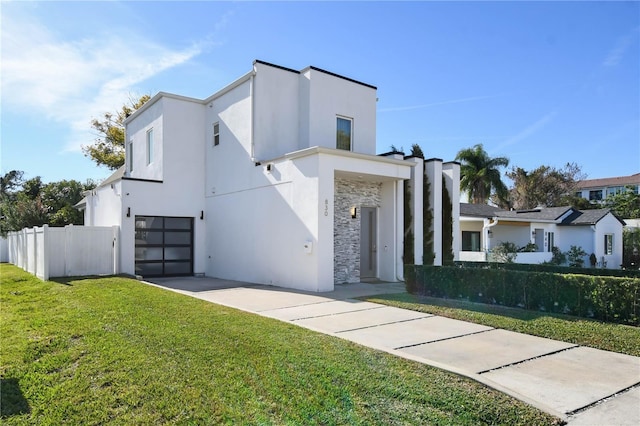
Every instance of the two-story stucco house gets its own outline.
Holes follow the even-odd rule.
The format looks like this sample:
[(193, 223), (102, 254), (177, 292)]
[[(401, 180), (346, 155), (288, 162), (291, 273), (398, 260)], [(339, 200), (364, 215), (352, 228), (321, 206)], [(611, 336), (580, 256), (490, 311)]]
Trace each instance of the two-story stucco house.
[[(408, 179), (421, 186), (424, 161), (397, 155), (376, 156), (376, 87), (312, 67), (298, 71), (256, 60), (251, 71), (204, 100), (160, 92), (126, 120), (126, 165), (85, 197), (85, 225), (116, 225), (120, 227), (120, 272), (144, 276), (201, 275), (317, 291), (331, 291), (334, 284), (372, 279), (391, 281), (402, 279), (403, 212), (403, 182)], [(443, 175), (457, 206), (459, 171), (455, 163), (439, 163), (436, 168), (439, 183)], [(416, 259), (422, 259), (422, 238), (416, 238)], [(415, 223), (422, 223), (420, 207), (414, 213)]]

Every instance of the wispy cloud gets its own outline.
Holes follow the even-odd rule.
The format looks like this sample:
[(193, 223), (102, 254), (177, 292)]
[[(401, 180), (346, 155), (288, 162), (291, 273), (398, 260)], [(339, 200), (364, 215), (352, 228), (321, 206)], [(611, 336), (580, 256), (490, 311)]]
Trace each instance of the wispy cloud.
[(379, 112), (392, 112), (413, 110), (426, 108), (436, 106), (471, 102), (500, 97), (505, 96), (505, 94), (498, 94), (496, 95), (478, 96), (449, 100), (417, 105), (396, 107), (382, 108), (377, 111)]
[(632, 46), (633, 42), (638, 40), (640, 32), (640, 27), (634, 27), (630, 32), (623, 36), (618, 39), (615, 45), (609, 52), (607, 56), (603, 62), (603, 66), (608, 67), (612, 67), (616, 66), (620, 63), (628, 49)]
[(514, 136), (510, 137), (493, 150), (499, 151), (507, 147), (515, 144), (528, 138), (542, 129), (550, 123), (554, 119), (557, 114), (556, 110), (548, 113), (530, 125), (525, 128)]
[(208, 43), (195, 44), (177, 50), (168, 48), (133, 33), (119, 30), (106, 34), (97, 34), (81, 39), (67, 40), (49, 30), (34, 17), (17, 15), (3, 18), (2, 45), (2, 100), (5, 108), (26, 113), (35, 113), (68, 126), (71, 134), (61, 149), (70, 150), (79, 150), (81, 144), (89, 144), (92, 139), (89, 128), (90, 118), (99, 116), (104, 112), (114, 110), (128, 100), (132, 93), (136, 92), (136, 85), (168, 69), (187, 62), (202, 52)]

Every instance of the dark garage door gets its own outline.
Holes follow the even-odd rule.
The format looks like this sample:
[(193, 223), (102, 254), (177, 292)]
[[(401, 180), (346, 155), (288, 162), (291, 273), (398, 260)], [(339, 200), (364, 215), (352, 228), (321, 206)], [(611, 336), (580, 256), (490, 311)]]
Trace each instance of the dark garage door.
[(193, 218), (149, 216), (135, 216), (135, 273), (144, 277), (183, 276), (193, 275)]

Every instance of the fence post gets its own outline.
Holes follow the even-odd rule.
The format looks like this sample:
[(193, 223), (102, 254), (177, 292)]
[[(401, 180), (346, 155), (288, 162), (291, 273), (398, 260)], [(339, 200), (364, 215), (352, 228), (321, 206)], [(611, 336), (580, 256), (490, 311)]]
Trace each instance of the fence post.
[(68, 276), (73, 276), (72, 273), (71, 261), (73, 240), (73, 225), (66, 225), (64, 228), (65, 243), (64, 258), (64, 264), (65, 276), (70, 277)]
[(50, 251), (49, 242), (49, 226), (45, 223), (42, 228), (43, 230), (42, 236), (43, 240), (43, 254), (42, 252), (43, 260), (43, 280), (45, 281), (49, 280), (50, 264), (51, 255)]
[(112, 245), (113, 267), (113, 274), (115, 275), (119, 273), (119, 252), (120, 254), (119, 247), (119, 226), (112, 226)]

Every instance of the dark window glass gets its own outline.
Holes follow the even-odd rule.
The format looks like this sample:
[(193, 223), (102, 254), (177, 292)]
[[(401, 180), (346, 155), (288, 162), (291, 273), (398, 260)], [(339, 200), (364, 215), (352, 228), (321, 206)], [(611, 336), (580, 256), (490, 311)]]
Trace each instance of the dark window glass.
[(166, 262), (165, 265), (165, 272), (164, 270), (165, 275), (176, 275), (187, 274), (191, 273), (191, 267), (189, 262)]
[(480, 251), (480, 231), (462, 231), (462, 251)]
[(352, 132), (352, 121), (348, 119), (337, 117), (337, 143), (336, 148), (346, 150), (351, 150)]
[(173, 218), (167, 217), (164, 222), (166, 224), (164, 225), (165, 229), (180, 229), (191, 230), (191, 218)]

